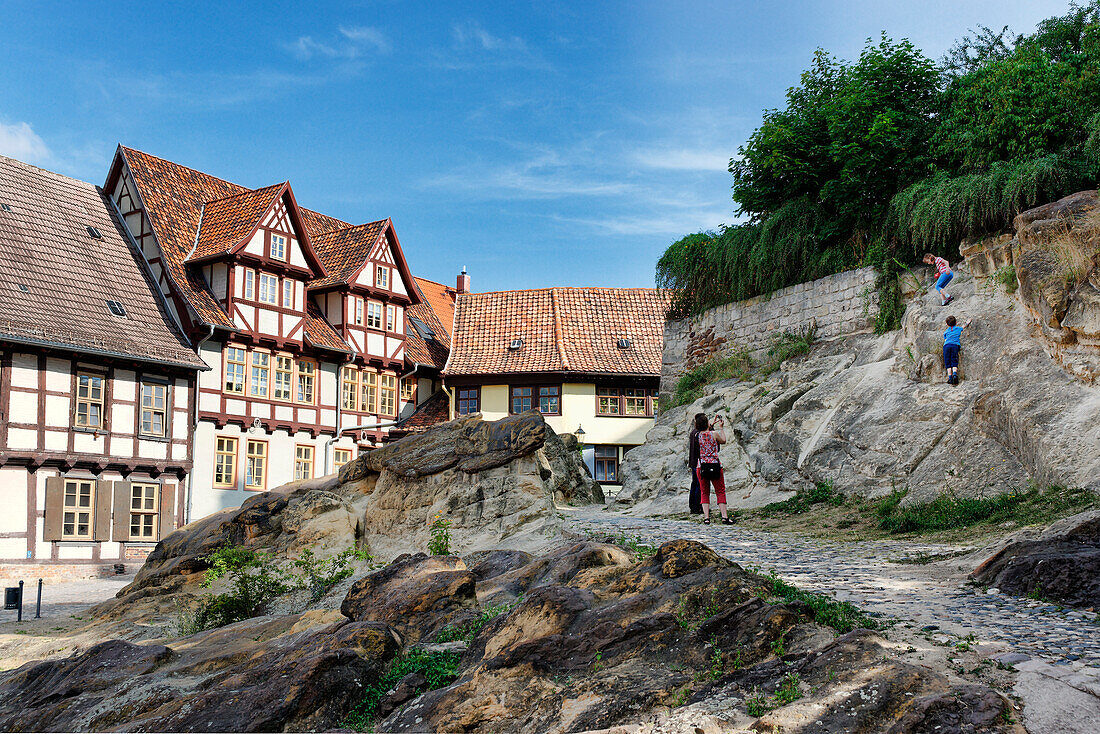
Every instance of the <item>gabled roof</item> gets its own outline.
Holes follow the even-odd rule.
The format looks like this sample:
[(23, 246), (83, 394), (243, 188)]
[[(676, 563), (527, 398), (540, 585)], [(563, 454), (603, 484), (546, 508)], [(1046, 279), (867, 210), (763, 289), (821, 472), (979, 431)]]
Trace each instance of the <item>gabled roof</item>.
[[(431, 366), (442, 371), (446, 363), (451, 345), (450, 332), (454, 314), (453, 292), (448, 297), (446, 286), (415, 277), (416, 286), (419, 292), (420, 302), (405, 309), (405, 322), (406, 339), (405, 350), (406, 358), (411, 362)], [(432, 337), (428, 338), (421, 334), (420, 326), (414, 322), (414, 319), (430, 329)]]
[[(75, 352), (128, 358), (143, 362), (206, 369), (172, 319), (145, 264), (132, 248), (107, 196), (95, 186), (0, 156), (0, 202), (11, 208), (0, 212), (0, 340), (71, 350)], [(126, 316), (113, 315), (107, 301), (120, 302)], [(94, 227), (101, 236), (93, 237), (87, 227)]]
[[(214, 203), (214, 222), (205, 247), (216, 248), (242, 230), (246, 225), (228, 222), (230, 212), (240, 212), (251, 227), (264, 212), (256, 213), (264, 199), (270, 204), (284, 191), (293, 198), (289, 185), (285, 183), (253, 190), (187, 167), (120, 145), (107, 182), (114, 180), (124, 161), (129, 166), (151, 226), (162, 251), (167, 272), (202, 323), (234, 331), (237, 327), (216, 300), (199, 272), (187, 266), (187, 260), (197, 240), (201, 240), (200, 218), (205, 229), (204, 203)], [(307, 309), (306, 339), (316, 346), (347, 352), (352, 350), (316, 309)], [(315, 255), (309, 242), (320, 234), (352, 226), (346, 222), (302, 208), (298, 208), (309, 258)], [(317, 272), (323, 272), (323, 262), (317, 260)]]
[[(451, 353), (445, 372), (450, 376), (572, 372), (584, 374), (659, 376), (661, 371), (663, 336), (667, 296), (654, 289), (574, 288), (548, 288), (458, 295), (457, 299)], [(522, 346), (514, 351), (508, 347), (516, 339), (522, 340)], [(629, 347), (618, 347), (619, 339), (628, 339)]]
[(355, 278), (366, 263), (368, 255), (383, 234), (390, 220), (381, 220), (375, 222), (328, 231), (318, 235), (314, 240), (314, 245), (320, 258), (325, 265), (327, 276), (309, 282), (309, 288), (316, 288), (334, 284), (351, 282)]
[(449, 398), (446, 390), (439, 390), (416, 408), (415, 412), (397, 426), (391, 430), (391, 435), (400, 435), (423, 432), (433, 425), (447, 421), (449, 417)]
[(272, 208), (285, 187), (285, 183), (244, 192), (205, 202), (200, 212), (201, 218), (199, 234), (194, 247), (187, 260), (194, 261), (229, 253), (238, 245), (247, 240), (255, 230), (264, 214)]

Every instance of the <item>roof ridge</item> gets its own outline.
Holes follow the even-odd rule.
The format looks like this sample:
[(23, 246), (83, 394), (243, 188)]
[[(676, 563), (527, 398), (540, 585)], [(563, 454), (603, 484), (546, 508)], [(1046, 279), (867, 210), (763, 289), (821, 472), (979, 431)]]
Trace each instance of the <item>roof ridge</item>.
[(252, 194), (263, 192), (268, 189), (280, 188), (285, 185), (289, 184), (289, 180), (279, 183), (252, 189), (247, 189), (241, 192), (203, 201), (203, 206), (220, 201), (236, 198)]
[[(386, 218), (354, 225), (349, 224), (348, 226), (337, 229), (327, 231), (318, 235), (316, 238), (329, 237), (338, 233), (379, 224), (390, 220), (390, 218)], [(343, 220), (334, 220), (338, 222)], [(334, 219), (336, 218), (328, 217)]]
[(99, 186), (93, 183), (89, 182), (46, 169), (36, 165), (18, 159), (13, 157), (0, 154), (0, 158), (5, 159), (10, 162), (25, 167), (33, 169), (39, 172), (60, 180), (64, 182), (79, 184), (99, 190)]
[(561, 315), (557, 297), (557, 288), (551, 288), (551, 302), (553, 314), (555, 341), (555, 347), (558, 353), (562, 369), (567, 371), (570, 369), (569, 365), (569, 361), (565, 351), (564, 340), (564, 334), (561, 322)]
[(522, 289), (506, 289), (491, 291), (468, 292), (460, 295), (475, 296), (508, 293), (527, 293), (547, 291), (608, 291), (625, 292), (629, 291), (660, 292), (661, 289), (654, 287), (620, 287), (598, 286), (551, 286), (545, 287)]
[(452, 286), (430, 279), (419, 276), (414, 276), (415, 279), (436, 285), (446, 289), (453, 290), (458, 290)]

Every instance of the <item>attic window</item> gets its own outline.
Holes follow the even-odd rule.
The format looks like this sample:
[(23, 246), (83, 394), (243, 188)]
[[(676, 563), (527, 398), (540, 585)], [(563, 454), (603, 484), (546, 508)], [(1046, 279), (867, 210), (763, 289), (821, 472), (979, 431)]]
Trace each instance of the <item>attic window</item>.
[(101, 239), (104, 237), (99, 230), (95, 227), (89, 225), (85, 228), (90, 236), (96, 239)]
[(111, 313), (116, 316), (124, 318), (127, 317), (127, 312), (123, 305), (120, 302), (112, 300), (107, 300), (106, 303)]
[(1, 207), (3, 211), (7, 212), (11, 212), (12, 211), (11, 206), (6, 203), (2, 203), (1, 205), (0, 203), (0, 209)]
[(508, 349), (511, 351), (516, 351), (520, 350), (523, 346), (523, 339), (519, 338), (511, 340)]
[(617, 342), (618, 349), (627, 349), (631, 348), (632, 344), (631, 340), (627, 338), (619, 338)]
[(425, 339), (434, 339), (435, 337), (434, 331), (418, 318), (410, 316), (407, 318), (412, 324), (414, 328), (421, 337)]
[(16, 285), (20, 291), (24, 293), (30, 293), (29, 288), (24, 284), (20, 283)]

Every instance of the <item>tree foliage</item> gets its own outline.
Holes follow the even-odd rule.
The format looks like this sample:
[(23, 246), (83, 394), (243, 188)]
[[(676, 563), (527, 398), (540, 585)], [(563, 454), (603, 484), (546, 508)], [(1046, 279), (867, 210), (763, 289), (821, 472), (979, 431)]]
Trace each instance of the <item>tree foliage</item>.
[(733, 198), (743, 223), (717, 231), (692, 234), (672, 244), (657, 263), (657, 285), (676, 290), (670, 316), (681, 316), (862, 265), (874, 264), (889, 276), (928, 249), (946, 255), (963, 237), (1003, 231), (1020, 210), (1095, 184), (1100, 168), (1100, 0), (1092, 0), (1042, 22), (1029, 37), (983, 26), (963, 38), (937, 63), (906, 40), (870, 39), (856, 62), (840, 61), (819, 48), (797, 85), (787, 91), (785, 108), (764, 111), (762, 121), (731, 162)]

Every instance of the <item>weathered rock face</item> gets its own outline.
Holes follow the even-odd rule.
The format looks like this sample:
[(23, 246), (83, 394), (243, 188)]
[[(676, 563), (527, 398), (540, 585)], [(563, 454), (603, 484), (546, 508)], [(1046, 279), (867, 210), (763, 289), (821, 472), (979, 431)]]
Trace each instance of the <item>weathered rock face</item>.
[(1036, 536), (1028, 532), (1008, 540), (1004, 547), (980, 565), (971, 575), (974, 580), (1011, 594), (1036, 596), (1082, 607), (1100, 607), (1100, 511), (1094, 510), (1058, 521)]
[[(916, 296), (908, 304), (901, 330), (880, 338), (866, 333), (817, 343), (808, 357), (789, 362), (762, 384), (730, 381), (711, 385), (696, 403), (662, 412), (643, 445), (629, 451), (621, 468), (624, 490), (615, 500), (642, 513), (686, 512), (690, 477), (686, 464), (687, 438), (692, 416), (698, 412), (723, 415), (730, 441), (721, 451), (730, 504), (753, 507), (787, 497), (784, 492), (829, 478), (842, 491), (876, 495), (907, 486), (910, 501), (927, 500), (946, 490), (968, 497), (1017, 490), (1031, 478), (1042, 484), (1087, 487), (1100, 493), (1100, 388), (1068, 373), (1048, 351), (1017, 296), (1009, 296), (986, 279), (971, 278), (961, 267), (949, 289), (956, 300), (945, 310), (934, 293)], [(942, 364), (943, 319), (949, 314), (975, 321), (963, 336), (960, 386), (945, 385)]]

